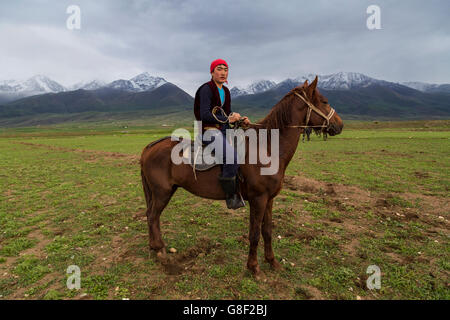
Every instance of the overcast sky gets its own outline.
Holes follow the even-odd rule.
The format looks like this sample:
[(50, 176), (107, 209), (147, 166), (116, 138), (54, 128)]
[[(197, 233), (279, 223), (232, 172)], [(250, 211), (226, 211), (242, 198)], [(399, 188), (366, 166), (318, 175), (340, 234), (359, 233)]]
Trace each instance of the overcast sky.
[[(358, 0), (270, 1), (260, 0), (218, 1), (204, 0), (119, 1), (103, 0), (89, 1), (71, 0), (35, 1), (0, 1), (0, 79), (23, 79), (36, 74), (44, 74), (64, 85), (94, 79), (109, 81), (121, 78), (128, 79), (144, 71), (163, 77), (193, 95), (197, 87), (210, 79), (209, 66), (212, 60), (223, 57), (230, 65), (229, 86), (243, 86), (256, 80), (267, 79), (278, 81), (311, 73), (328, 74), (343, 71), (359, 72), (375, 78), (396, 82), (409, 81), (420, 81), (432, 83), (450, 83), (450, 0), (417, 1), (413, 0), (384, 1), (378, 0)], [(381, 30), (369, 30), (366, 25), (367, 6), (377, 4), (381, 10)], [(70, 30), (65, 26), (69, 15), (65, 12), (69, 5), (78, 5), (81, 10), (81, 30)]]

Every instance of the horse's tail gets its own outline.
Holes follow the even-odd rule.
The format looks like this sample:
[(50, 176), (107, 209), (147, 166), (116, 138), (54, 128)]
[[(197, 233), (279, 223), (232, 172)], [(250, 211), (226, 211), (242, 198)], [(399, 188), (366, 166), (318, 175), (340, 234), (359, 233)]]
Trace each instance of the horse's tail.
[(152, 142), (145, 147), (141, 155), (140, 161), (141, 169), (141, 173), (142, 183), (144, 191), (147, 207), (147, 209), (151, 209), (152, 201), (152, 192), (149, 185), (142, 168), (143, 168), (143, 164), (144, 160), (143, 156), (147, 149), (148, 149), (157, 143), (158, 143), (168, 138), (171, 138), (171, 136), (167, 136)]
[(151, 209), (152, 195), (152, 193), (146, 178), (142, 169), (141, 167), (141, 173), (142, 183), (146, 201), (147, 209)]

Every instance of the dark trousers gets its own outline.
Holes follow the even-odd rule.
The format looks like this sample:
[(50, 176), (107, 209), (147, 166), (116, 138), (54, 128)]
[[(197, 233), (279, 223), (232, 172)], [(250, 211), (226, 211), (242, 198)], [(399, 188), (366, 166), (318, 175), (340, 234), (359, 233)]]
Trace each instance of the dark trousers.
[[(218, 130), (214, 130), (214, 134), (211, 138), (211, 142), (203, 139), (204, 144), (208, 145), (217, 139), (221, 140), (222, 150), (222, 176), (228, 178), (236, 176), (238, 171), (239, 165), (237, 162), (237, 154), (236, 150), (226, 139), (226, 125), (224, 129)], [(233, 153), (233, 162), (227, 161), (226, 156), (227, 153)], [(217, 150), (216, 153), (217, 155)]]

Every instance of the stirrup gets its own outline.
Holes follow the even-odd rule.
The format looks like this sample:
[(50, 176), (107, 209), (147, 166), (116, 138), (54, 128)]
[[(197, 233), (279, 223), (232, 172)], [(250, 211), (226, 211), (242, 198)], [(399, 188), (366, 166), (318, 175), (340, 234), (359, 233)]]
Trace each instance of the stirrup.
[(228, 210), (229, 209), (234, 209), (234, 210), (245, 206), (245, 203), (241, 194), (238, 192), (239, 193), (235, 193), (229, 197), (226, 198), (226, 202)]
[(239, 191), (239, 185), (236, 176), (232, 177), (225, 177), (219, 176), (219, 181), (221, 186), (224, 191), (226, 196), (226, 200), (227, 208), (230, 209), (237, 209), (246, 205)]

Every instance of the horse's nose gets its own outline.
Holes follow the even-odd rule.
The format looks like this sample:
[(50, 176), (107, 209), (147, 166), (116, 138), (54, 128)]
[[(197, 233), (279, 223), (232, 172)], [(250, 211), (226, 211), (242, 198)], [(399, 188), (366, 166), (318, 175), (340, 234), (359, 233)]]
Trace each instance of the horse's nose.
[(335, 135), (336, 133), (336, 128), (333, 122), (332, 125), (331, 123), (328, 129), (328, 133), (331, 135)]
[(337, 125), (334, 123), (330, 124), (330, 125), (328, 129), (328, 131), (330, 135), (336, 135), (340, 133), (341, 132), (341, 128)]

